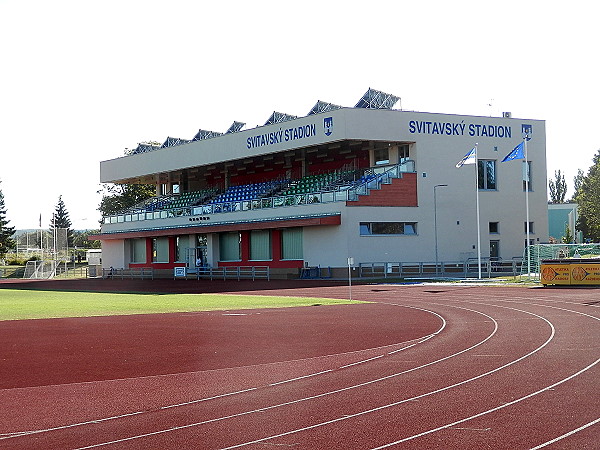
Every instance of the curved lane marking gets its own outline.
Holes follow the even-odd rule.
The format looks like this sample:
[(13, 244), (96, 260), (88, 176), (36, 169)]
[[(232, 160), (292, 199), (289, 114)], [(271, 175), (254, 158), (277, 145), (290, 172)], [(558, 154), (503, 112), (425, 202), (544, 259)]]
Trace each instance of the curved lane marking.
[[(495, 335), (498, 329), (498, 324), (496, 320), (487, 314), (467, 308), (450, 305), (440, 305), (442, 306), (465, 310), (485, 316), (494, 324), (494, 329), (487, 337), (472, 346), (455, 353), (431, 362), (400, 372), (358, 384), (308, 397), (298, 399), (249, 411), (216, 418), (148, 433), (128, 437), (120, 439), (78, 448), (77, 450), (89, 449), (157, 435), (180, 430), (229, 419), (240, 417), (302, 402), (362, 387), (389, 379), (433, 365), (457, 356), (473, 349), (485, 343)], [(322, 424), (318, 424), (305, 429), (309, 429), (353, 417), (353, 415), (348, 415)], [(237, 446), (248, 445), (252, 443), (259, 442), (274, 438), (269, 437), (260, 440), (246, 443)], [(410, 401), (431, 394), (425, 394), (414, 398), (404, 400), (398, 403)], [(389, 304), (404, 307), (412, 307), (405, 305), (393, 304)], [(295, 430), (285, 434), (291, 434), (302, 430)], [(425, 341), (431, 337), (427, 337), (422, 340)]]
[[(20, 431), (9, 433), (0, 434), (0, 440), (13, 438), (61, 430), (95, 424), (163, 410), (186, 406), (241, 394), (261, 389), (267, 387), (271, 387), (344, 369), (358, 364), (362, 364), (385, 355), (384, 354), (374, 358), (370, 358), (328, 370), (318, 372), (261, 386), (257, 386), (237, 391), (229, 392), (212, 396), (164, 406), (101, 418), (43, 429)], [(447, 324), (444, 318), (436, 312), (414, 306), (405, 305), (404, 307), (418, 310), (433, 314), (441, 320), (440, 328), (431, 334), (416, 338), (407, 341), (390, 344), (383, 346), (335, 354), (324, 355), (314, 358), (326, 358), (360, 352), (370, 351), (387, 348), (417, 341), (417, 342), (389, 352), (386, 355), (390, 355), (411, 348), (432, 338), (437, 336), (446, 328)], [(279, 361), (275, 363), (290, 363), (302, 360), (290, 360), (288, 361)], [(186, 372), (189, 373), (200, 373), (209, 371), (200, 371), (198, 372)], [(168, 375), (159, 375), (159, 377), (174, 375), (173, 373)], [(404, 305), (388, 304), (394, 306), (402, 306)], [(137, 378), (127, 378), (134, 381)], [(95, 383), (93, 382), (86, 382), (81, 384)], [(227, 370), (225, 369), (211, 369), (214, 370)], [(243, 367), (253, 367), (251, 366), (240, 366)], [(142, 379), (147, 377), (139, 377)]]

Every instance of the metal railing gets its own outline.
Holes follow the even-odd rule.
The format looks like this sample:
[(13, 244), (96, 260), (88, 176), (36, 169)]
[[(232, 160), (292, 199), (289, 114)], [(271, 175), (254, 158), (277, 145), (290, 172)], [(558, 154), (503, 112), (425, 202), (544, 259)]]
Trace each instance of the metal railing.
[(411, 159), (396, 165), (371, 168), (366, 172), (375, 176), (371, 179), (359, 184), (350, 184), (333, 189), (316, 192), (276, 196), (247, 200), (242, 200), (211, 203), (195, 206), (171, 208), (149, 211), (143, 209), (133, 210), (120, 214), (103, 217), (103, 223), (111, 224), (180, 217), (218, 214), (223, 213), (294, 206), (357, 200), (359, 195), (368, 195), (371, 189), (379, 189), (382, 184), (390, 184), (392, 178), (400, 178), (403, 173), (415, 172), (415, 163)]
[[(370, 278), (394, 278), (417, 277), (466, 277), (478, 275), (478, 262), (477, 258), (470, 258), (465, 261), (451, 261), (434, 263), (436, 262), (371, 262), (359, 264), (359, 277)], [(507, 275), (516, 276), (520, 274), (522, 262), (520, 258), (513, 258), (512, 260), (504, 261), (498, 258), (484, 258), (482, 261), (481, 272), (488, 277), (499, 275)]]
[(267, 266), (224, 266), (222, 267), (200, 267), (195, 269), (195, 275), (197, 279), (211, 279), (209, 280), (220, 279), (226, 280), (229, 279), (237, 279), (238, 281), (244, 279), (254, 280), (259, 279), (265, 279), (270, 281), (270, 268)]
[(102, 271), (102, 278), (107, 279), (154, 279), (154, 268), (107, 268), (109, 269), (103, 268)]

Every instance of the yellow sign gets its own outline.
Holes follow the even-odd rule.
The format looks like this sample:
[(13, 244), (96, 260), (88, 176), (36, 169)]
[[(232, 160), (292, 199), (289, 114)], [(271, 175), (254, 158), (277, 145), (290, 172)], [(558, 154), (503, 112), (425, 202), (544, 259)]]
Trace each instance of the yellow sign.
[(600, 262), (596, 263), (578, 263), (573, 260), (561, 264), (549, 263), (541, 263), (541, 284), (570, 285), (600, 285)]

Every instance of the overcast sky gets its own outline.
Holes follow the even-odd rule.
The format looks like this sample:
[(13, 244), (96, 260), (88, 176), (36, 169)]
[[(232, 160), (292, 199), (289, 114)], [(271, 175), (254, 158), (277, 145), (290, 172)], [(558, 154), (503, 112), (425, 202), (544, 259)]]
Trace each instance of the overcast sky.
[(39, 215), (45, 228), (61, 194), (75, 229), (99, 228), (99, 161), (115, 158), (145, 139), (162, 142), (169, 136), (191, 139), (199, 128), (224, 132), (234, 120), (245, 122), (247, 129), (263, 123), (274, 110), (303, 117), (318, 99), (352, 107), (369, 87), (399, 96), (404, 110), (488, 116), (511, 110), (513, 117), (546, 120), (548, 177), (563, 169), (571, 196), (572, 180), (579, 168), (587, 171), (600, 144), (600, 127), (598, 73), (598, 6), (593, 2), (504, 1), (500, 2), (462, 1), (304, 1), (81, 0), (0, 0), (0, 179), (10, 224), (18, 229), (39, 227)]

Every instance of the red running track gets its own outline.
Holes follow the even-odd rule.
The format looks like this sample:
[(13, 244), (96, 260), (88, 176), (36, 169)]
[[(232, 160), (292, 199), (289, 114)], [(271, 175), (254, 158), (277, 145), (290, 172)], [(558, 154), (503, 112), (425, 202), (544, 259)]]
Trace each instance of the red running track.
[[(247, 311), (0, 322), (1, 387), (0, 448), (39, 448), (200, 448), (204, 449), (292, 447), (296, 449), (462, 448), (598, 448), (600, 437), (600, 319), (598, 289), (551, 289), (514, 287), (361, 285), (352, 287), (353, 298), (375, 302), (371, 304)], [(211, 291), (341, 298), (348, 296), (348, 286), (308, 283), (213, 283), (145, 281), (147, 290)], [(126, 283), (85, 281), (74, 285), (73, 289), (124, 289)]]

